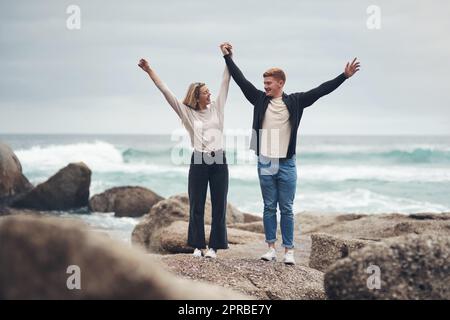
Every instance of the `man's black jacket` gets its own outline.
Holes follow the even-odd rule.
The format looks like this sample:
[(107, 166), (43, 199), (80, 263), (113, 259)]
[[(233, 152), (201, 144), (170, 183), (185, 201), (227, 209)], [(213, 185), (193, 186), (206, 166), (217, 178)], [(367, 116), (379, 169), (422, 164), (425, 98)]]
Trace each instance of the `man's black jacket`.
[[(283, 92), (282, 99), (287, 107), (290, 114), (291, 132), (286, 158), (290, 158), (296, 153), (297, 133), (304, 108), (310, 106), (321, 97), (330, 93), (340, 86), (346, 79), (345, 73), (342, 73), (335, 78), (322, 84), (316, 88), (305, 92), (300, 92), (291, 94), (287, 94)], [(260, 131), (267, 108), (270, 101), (271, 97), (266, 96), (266, 93), (258, 89), (246, 79), (241, 71), (234, 62), (230, 54), (224, 56), (228, 69), (232, 77), (244, 94), (246, 98), (254, 107), (253, 115), (252, 134), (250, 145), (250, 149), (254, 150), (259, 157)]]

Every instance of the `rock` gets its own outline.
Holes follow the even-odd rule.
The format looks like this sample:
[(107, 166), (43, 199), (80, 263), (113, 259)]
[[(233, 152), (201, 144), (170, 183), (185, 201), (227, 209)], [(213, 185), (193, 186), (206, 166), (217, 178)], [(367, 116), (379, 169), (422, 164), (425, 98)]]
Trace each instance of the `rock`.
[(19, 209), (8, 207), (1, 207), (0, 205), (0, 216), (17, 215), (23, 215), (40, 216), (45, 215), (45, 212), (37, 211), (38, 210), (24, 209)]
[(262, 222), (262, 217), (252, 214), (247, 213), (243, 213), (243, 217), (244, 223), (258, 222)]
[(422, 213), (410, 214), (408, 217), (412, 219), (423, 220), (450, 220), (450, 212), (445, 212), (447, 213), (438, 213), (440, 214), (432, 213)]
[(244, 230), (252, 232), (260, 233), (264, 234), (264, 226), (262, 221), (258, 221), (254, 222), (242, 223), (237, 223), (229, 225), (230, 228), (232, 228)]
[[(103, 236), (96, 235), (81, 225), (73, 221), (54, 218), (38, 218), (26, 216), (11, 216), (0, 219), (0, 299), (117, 299), (156, 299), (160, 300), (197, 299), (242, 299), (249, 298), (235, 291), (214, 285), (180, 279), (165, 271), (161, 263), (137, 250)], [(69, 290), (67, 284), (75, 285), (79, 283), (75, 279), (78, 273), (80, 289)]]
[[(189, 221), (189, 204), (187, 196), (183, 195), (176, 195), (164, 200), (160, 201), (154, 205), (148, 214), (144, 215), (139, 223), (134, 229), (132, 233), (132, 243), (151, 250), (159, 250), (160, 246), (159, 235), (163, 228), (167, 227), (175, 221)], [(239, 220), (239, 211), (230, 205), (227, 206), (232, 208), (230, 212), (232, 213), (231, 218), (228, 217), (228, 210), (227, 213), (227, 222), (243, 221), (243, 215)], [(211, 224), (211, 213), (207, 211), (209, 206), (210, 211), (210, 204), (207, 200), (205, 211), (205, 225)], [(187, 237), (187, 227), (185, 230)], [(152, 239), (152, 245), (149, 244)]]
[(336, 218), (337, 221), (348, 221), (357, 220), (367, 216), (368, 215), (360, 214), (340, 214), (342, 215), (338, 215)]
[(5, 144), (0, 142), (0, 204), (2, 203), (7, 204), (16, 197), (21, 194), (29, 191), (33, 187), (26, 177), (22, 174), (22, 167), (17, 157), (9, 146)]
[(78, 163), (72, 163), (59, 171), (45, 182), (40, 184), (17, 200), (13, 202), (11, 206), (18, 208), (28, 208), (40, 210), (67, 210), (88, 206), (90, 180), (91, 182), (91, 171), (83, 162)]
[[(156, 229), (156, 230), (143, 239), (140, 237), (135, 237), (134, 230), (132, 236), (132, 243), (143, 247), (150, 252), (167, 253), (189, 253), (193, 252), (193, 248), (187, 245), (188, 222), (182, 221), (175, 221), (165, 227)], [(263, 242), (264, 238), (260, 235), (255, 233), (231, 228), (227, 228), (228, 243), (231, 245), (236, 245), (245, 244), (251, 242)], [(205, 225), (205, 229), (206, 243), (208, 243), (210, 231), (210, 225)]]
[(323, 273), (319, 271), (303, 266), (298, 265), (292, 266), (286, 266), (281, 262), (265, 262), (258, 259), (251, 259), (233, 258), (221, 259), (219, 250), (219, 257), (215, 259), (196, 258), (186, 254), (168, 255), (161, 257), (161, 261), (174, 273), (188, 279), (201, 280), (217, 284), (224, 287), (231, 288), (242, 293), (258, 299), (270, 299), (274, 300), (283, 299), (326, 299), (323, 286)]
[(415, 231), (417, 230), (412, 222), (398, 222), (400, 223), (395, 223), (392, 229), (393, 231), (393, 236), (398, 236), (403, 234), (416, 233), (420, 233)]
[(338, 260), (347, 257), (349, 253), (359, 249), (373, 242), (368, 240), (350, 239), (339, 238), (326, 234), (312, 234), (311, 237), (312, 242), (309, 266), (312, 268), (325, 272), (328, 267)]
[[(135, 227), (132, 232), (132, 243), (147, 249), (150, 247), (150, 241), (152, 237), (156, 237), (156, 234), (169, 225), (176, 221), (188, 221), (188, 217), (186, 214), (186, 206), (182, 202), (168, 198), (170, 199), (162, 200), (153, 206), (149, 214), (144, 215), (139, 223)], [(159, 247), (159, 245), (153, 242), (151, 247)]]
[[(239, 223), (244, 222), (244, 214), (231, 204), (229, 202), (227, 205), (227, 224)], [(168, 200), (172, 200), (179, 201), (183, 205), (184, 211), (185, 216), (188, 221), (189, 217), (189, 199), (187, 194), (180, 194), (169, 197)], [(211, 202), (208, 196), (205, 203), (205, 224), (211, 224)]]
[(314, 212), (300, 212), (295, 215), (295, 224), (296, 228), (303, 234), (308, 234), (324, 232), (331, 233), (326, 231), (326, 229), (333, 225), (338, 223), (337, 220), (338, 215), (316, 213)]
[(10, 209), (7, 207), (0, 205), (0, 216), (7, 215), (11, 214), (10, 213)]
[(164, 198), (150, 190), (142, 187), (116, 187), (94, 196), (89, 201), (89, 210), (97, 212), (114, 212), (116, 217), (121, 217), (125, 216), (136, 217), (142, 216), (150, 211), (154, 204), (164, 199)]
[[(372, 244), (350, 254), (347, 258), (339, 260), (329, 268), (325, 275), (325, 288), (327, 296), (331, 299), (444, 299), (450, 299), (450, 236), (439, 236), (427, 234), (425, 235), (411, 235), (393, 238), (377, 244)], [(380, 282), (379, 289), (373, 287), (377, 285), (375, 280), (377, 274), (368, 267), (375, 266), (379, 268)]]
[(319, 215), (315, 216), (301, 213), (296, 216), (297, 224), (301, 229), (303, 234), (324, 233), (340, 237), (351, 239), (379, 240), (394, 237), (410, 234), (425, 234), (429, 233), (447, 235), (450, 231), (450, 220), (447, 213), (437, 214), (426, 214), (427, 217), (434, 217), (431, 219), (421, 219), (416, 216), (411, 216), (403, 214), (383, 214), (365, 215), (356, 219), (349, 219), (347, 214), (344, 219), (339, 215)]

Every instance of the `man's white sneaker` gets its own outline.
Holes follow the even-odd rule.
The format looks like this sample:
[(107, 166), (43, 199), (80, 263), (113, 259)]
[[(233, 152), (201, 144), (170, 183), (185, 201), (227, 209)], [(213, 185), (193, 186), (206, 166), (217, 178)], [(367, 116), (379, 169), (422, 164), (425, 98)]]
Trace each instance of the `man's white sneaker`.
[(192, 255), (195, 257), (200, 257), (202, 256), (202, 252), (201, 250), (196, 248), (193, 253)]
[(276, 261), (276, 250), (274, 248), (270, 248), (268, 252), (261, 256), (261, 260), (270, 261)]
[(285, 254), (283, 262), (288, 265), (293, 265), (295, 264), (294, 251), (292, 250), (288, 250)]
[(216, 252), (211, 248), (210, 247), (205, 255), (206, 258), (213, 258), (213, 259), (217, 257)]

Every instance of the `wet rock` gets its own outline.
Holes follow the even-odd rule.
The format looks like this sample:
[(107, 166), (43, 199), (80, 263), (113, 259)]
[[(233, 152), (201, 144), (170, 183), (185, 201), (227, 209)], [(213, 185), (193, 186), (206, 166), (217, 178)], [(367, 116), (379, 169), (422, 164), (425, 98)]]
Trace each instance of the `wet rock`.
[(0, 204), (9, 204), (16, 197), (21, 194), (29, 191), (33, 187), (26, 177), (23, 175), (21, 163), (11, 148), (7, 145), (1, 142), (0, 143)]
[(139, 217), (145, 214), (149, 213), (154, 204), (164, 199), (163, 197), (148, 189), (141, 187), (136, 187), (128, 186), (126, 187), (116, 187), (108, 190), (100, 194), (94, 195), (89, 201), (89, 210), (97, 212), (114, 212), (117, 217), (129, 216), (130, 217)]
[(17, 208), (25, 208), (41, 210), (65, 210), (74, 209), (87, 206), (89, 197), (89, 190), (91, 179), (91, 171), (83, 162), (78, 163), (72, 163), (59, 171), (45, 182), (40, 184), (27, 193), (22, 196), (10, 205)]

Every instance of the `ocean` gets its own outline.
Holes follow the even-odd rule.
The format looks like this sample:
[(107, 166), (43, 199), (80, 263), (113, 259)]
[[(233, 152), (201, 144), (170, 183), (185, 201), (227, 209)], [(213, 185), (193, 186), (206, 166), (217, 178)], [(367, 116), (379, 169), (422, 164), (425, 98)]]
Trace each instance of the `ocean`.
[[(294, 212), (347, 213), (394, 213), (443, 212), (450, 211), (450, 136), (317, 136), (299, 135), (296, 158), (297, 162), (298, 178)], [(0, 140), (12, 147), (21, 162), (25, 176), (35, 185), (44, 181), (69, 163), (83, 161), (93, 170), (90, 191), (91, 196), (116, 186), (144, 186), (165, 197), (187, 192), (187, 178), (191, 149), (187, 136), (181, 133), (168, 135), (0, 135)], [(262, 215), (263, 206), (256, 168), (256, 158), (249, 148), (249, 136), (242, 133), (227, 135), (225, 139), (230, 176), (228, 200), (241, 211)], [(78, 217), (98, 229), (103, 229), (128, 242), (130, 233), (139, 220), (135, 218), (115, 218), (113, 214), (87, 213), (82, 211), (77, 213), (57, 212), (53, 214), (64, 216)]]

